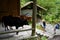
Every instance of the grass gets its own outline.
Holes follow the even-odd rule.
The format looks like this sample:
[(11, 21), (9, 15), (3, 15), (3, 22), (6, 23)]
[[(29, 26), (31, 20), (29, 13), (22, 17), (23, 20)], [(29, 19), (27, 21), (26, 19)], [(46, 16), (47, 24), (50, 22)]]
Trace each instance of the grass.
[(36, 28), (40, 30), (45, 31), (45, 29), (41, 26), (43, 25), (36, 24)]
[[(40, 25), (38, 24), (37, 23), (36, 28), (40, 30), (45, 31), (44, 28)], [(46, 36), (42, 36), (39, 40), (47, 40), (47, 37)]]

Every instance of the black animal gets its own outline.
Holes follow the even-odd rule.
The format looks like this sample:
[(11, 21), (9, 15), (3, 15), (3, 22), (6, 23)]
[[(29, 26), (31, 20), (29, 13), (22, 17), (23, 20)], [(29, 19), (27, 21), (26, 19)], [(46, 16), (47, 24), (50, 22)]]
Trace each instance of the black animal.
[[(22, 19), (18, 17), (7, 16), (3, 16), (2, 19), (2, 23), (3, 23), (5, 27), (5, 31), (9, 29), (8, 28), (7, 26), (11, 26), (9, 27), (15, 26), (17, 30), (18, 28), (18, 27), (22, 26), (23, 28), (23, 25), (29, 25), (27, 20), (26, 19)], [(18, 33), (19, 32), (15, 33), (18, 34)]]
[[(7, 26), (13, 26), (14, 22), (13, 24), (13, 17), (11, 16), (3, 16), (2, 19), (2, 27), (5, 27), (5, 31), (8, 30), (9, 30)], [(3, 26), (3, 24), (4, 24), (4, 25)]]

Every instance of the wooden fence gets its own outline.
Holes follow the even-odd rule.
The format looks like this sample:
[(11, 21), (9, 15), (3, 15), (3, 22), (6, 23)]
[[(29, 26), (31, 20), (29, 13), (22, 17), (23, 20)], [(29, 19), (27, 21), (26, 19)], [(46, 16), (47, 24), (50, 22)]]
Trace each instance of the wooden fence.
[[(17, 32), (21, 32), (25, 31), (34, 30), (33, 28), (29, 29), (24, 29), (20, 30), (18, 29), (6, 31), (0, 32), (0, 35), (11, 33)], [(34, 37), (34, 39), (38, 37), (37, 35), (33, 35), (35, 36), (26, 37), (21, 39), (33, 39)]]

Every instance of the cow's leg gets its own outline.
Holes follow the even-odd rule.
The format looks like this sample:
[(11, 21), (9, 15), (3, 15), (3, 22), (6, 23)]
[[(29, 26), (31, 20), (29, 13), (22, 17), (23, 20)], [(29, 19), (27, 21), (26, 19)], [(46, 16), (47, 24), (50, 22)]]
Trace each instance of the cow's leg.
[(9, 30), (8, 27), (7, 28), (6, 26), (7, 30)]
[(5, 32), (7, 29), (7, 27), (5, 27)]
[(9, 30), (8, 26), (6, 26), (6, 29)]
[[(16, 32), (16, 35), (18, 35), (18, 32)], [(18, 27), (15, 28), (18, 29)]]
[(2, 27), (4, 27), (5, 26), (3, 22), (2, 23)]
[(5, 27), (5, 31), (9, 30), (6, 24)]
[(7, 30), (7, 26), (5, 24), (5, 32)]

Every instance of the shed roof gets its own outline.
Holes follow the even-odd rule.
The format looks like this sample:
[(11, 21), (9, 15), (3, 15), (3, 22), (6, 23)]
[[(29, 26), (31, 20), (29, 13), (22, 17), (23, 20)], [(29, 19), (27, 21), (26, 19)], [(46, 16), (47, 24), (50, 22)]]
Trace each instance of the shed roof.
[[(31, 4), (33, 4), (33, 1), (29, 1), (31, 2), (28, 2), (21, 7), (21, 9), (22, 9)], [(38, 5), (37, 6), (38, 8), (46, 11), (48, 10), (43, 7)]]

